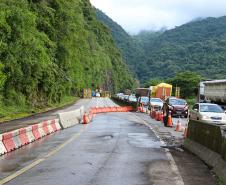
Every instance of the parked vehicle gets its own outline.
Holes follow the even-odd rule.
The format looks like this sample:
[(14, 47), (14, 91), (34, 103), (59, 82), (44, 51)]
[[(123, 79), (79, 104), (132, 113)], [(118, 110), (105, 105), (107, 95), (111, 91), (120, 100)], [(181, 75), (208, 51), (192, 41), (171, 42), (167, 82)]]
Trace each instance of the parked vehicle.
[(123, 100), (127, 101), (128, 103), (129, 99), (129, 95), (124, 95)]
[(100, 93), (98, 92), (96, 92), (96, 97), (100, 97)]
[(149, 104), (149, 97), (143, 96), (141, 97), (140, 98), (140, 104), (141, 102), (144, 106), (148, 106)]
[(156, 110), (161, 110), (163, 106), (163, 101), (159, 98), (151, 98), (150, 100), (149, 109), (150, 111), (152, 107), (153, 108)]
[(171, 115), (174, 116), (181, 116), (187, 118), (188, 116), (188, 105), (186, 101), (187, 100), (177, 98), (175, 97), (168, 97), (165, 101), (163, 105), (163, 112), (167, 114), (168, 115), (169, 115), (169, 111), (171, 111)]
[(202, 103), (203, 102), (213, 103), (221, 105), (225, 110), (226, 108), (226, 95), (225, 91), (226, 87), (226, 79), (221, 79), (223, 80), (216, 80), (200, 82), (198, 90), (199, 90), (198, 95), (198, 102)]
[(226, 124), (226, 115), (224, 111), (220, 106), (216, 104), (206, 103), (196, 103), (192, 108), (192, 109), (190, 112), (189, 118), (192, 120), (199, 120), (208, 123), (225, 124)]
[(130, 95), (129, 98), (129, 102), (137, 102), (137, 97), (136, 99), (135, 95)]

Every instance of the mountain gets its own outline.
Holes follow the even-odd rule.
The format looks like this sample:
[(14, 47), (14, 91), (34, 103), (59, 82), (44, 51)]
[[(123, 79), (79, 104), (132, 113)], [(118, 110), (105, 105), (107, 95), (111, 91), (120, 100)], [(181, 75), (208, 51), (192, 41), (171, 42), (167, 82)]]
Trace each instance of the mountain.
[(119, 25), (101, 11), (97, 9), (96, 10), (96, 14), (98, 19), (110, 29), (113, 36), (115, 42), (120, 49), (123, 55), (123, 57), (130, 69), (137, 74), (137, 75), (139, 79), (142, 74), (140, 72), (145, 65), (146, 65), (144, 56), (144, 51), (139, 42), (138, 42), (132, 37)]
[(27, 104), (36, 107), (45, 106), (50, 103), (55, 102), (60, 102), (62, 98), (68, 95), (79, 95), (82, 89), (100, 86), (115, 92), (128, 88), (132, 88), (134, 79), (123, 60), (120, 52), (115, 45), (110, 32), (108, 28), (96, 19), (95, 10), (87, 0), (73, 0), (69, 1), (57, 0), (23, 0), (19, 1), (15, 0), (2, 0), (0, 3), (1, 12), (0, 10), (0, 61), (0, 104), (18, 104), (16, 105)]
[[(226, 17), (215, 18), (197, 19), (171, 30), (162, 30), (158, 32), (145, 31), (135, 36), (130, 36), (116, 23), (104, 15), (98, 15), (103, 13), (97, 10), (97, 17), (109, 27), (112, 31), (113, 36), (116, 43), (121, 50), (126, 61), (136, 73), (142, 83), (149, 79), (155, 79), (157, 78), (164, 79), (172, 77), (179, 72), (188, 71), (196, 72), (209, 79), (213, 79), (226, 78)], [(127, 47), (128, 39), (133, 46)], [(132, 53), (131, 57), (126, 53)], [(121, 37), (122, 33), (127, 36)]]

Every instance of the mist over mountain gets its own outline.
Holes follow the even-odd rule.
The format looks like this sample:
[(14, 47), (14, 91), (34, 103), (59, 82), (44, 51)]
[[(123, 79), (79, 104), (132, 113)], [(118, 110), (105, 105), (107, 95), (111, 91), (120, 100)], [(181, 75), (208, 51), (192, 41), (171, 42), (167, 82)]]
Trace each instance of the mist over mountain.
[(120, 26), (105, 15), (101, 11), (97, 11), (97, 17), (111, 29), (113, 37), (118, 47), (122, 50), (123, 56), (130, 68), (135, 72), (142, 83), (151, 78), (159, 78), (163, 79), (172, 77), (179, 72), (188, 71), (196, 72), (209, 79), (213, 79), (226, 78), (226, 16), (215, 18), (198, 18), (188, 23), (170, 30), (162, 30), (158, 32), (146, 31), (141, 32), (137, 35), (133, 36), (128, 35)]

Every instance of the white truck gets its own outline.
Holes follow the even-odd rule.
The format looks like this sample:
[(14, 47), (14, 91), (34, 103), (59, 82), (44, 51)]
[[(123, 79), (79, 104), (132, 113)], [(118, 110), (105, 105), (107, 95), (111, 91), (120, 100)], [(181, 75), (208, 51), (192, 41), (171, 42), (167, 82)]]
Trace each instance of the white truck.
[(226, 108), (226, 79), (221, 79), (223, 80), (216, 80), (200, 82), (199, 93), (199, 102), (208, 102), (215, 103), (220, 105), (224, 108)]

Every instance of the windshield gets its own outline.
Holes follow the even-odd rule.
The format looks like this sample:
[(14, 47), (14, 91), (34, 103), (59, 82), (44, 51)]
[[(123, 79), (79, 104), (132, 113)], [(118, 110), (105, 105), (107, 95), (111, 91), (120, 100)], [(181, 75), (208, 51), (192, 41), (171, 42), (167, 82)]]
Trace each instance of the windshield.
[(171, 105), (186, 105), (186, 101), (181, 99), (170, 99), (169, 102)]
[(162, 103), (162, 100), (160, 99), (151, 99), (150, 102), (157, 102)]
[(149, 98), (147, 97), (141, 97), (141, 101), (144, 102), (148, 102), (149, 100)]
[(208, 112), (223, 113), (224, 112), (222, 108), (220, 106), (216, 105), (200, 105), (200, 112)]

